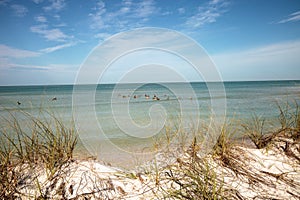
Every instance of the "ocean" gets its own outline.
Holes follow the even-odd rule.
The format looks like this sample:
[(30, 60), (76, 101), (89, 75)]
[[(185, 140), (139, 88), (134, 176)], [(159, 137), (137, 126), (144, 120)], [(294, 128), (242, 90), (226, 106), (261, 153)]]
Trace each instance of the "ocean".
[[(199, 83), (172, 83), (156, 84), (152, 83), (144, 84), (125, 84), (75, 85), (11, 86), (0, 86), (0, 115), (2, 120), (10, 114), (19, 111), (24, 111), (38, 117), (43, 110), (53, 113), (67, 124), (74, 118), (77, 131), (80, 137), (81, 145), (97, 156), (101, 156), (104, 160), (108, 158), (107, 162), (115, 162), (109, 159), (114, 154), (120, 155), (120, 151), (136, 156), (136, 154), (151, 148), (159, 136), (168, 127), (189, 131), (202, 123), (211, 123), (211, 119), (222, 122), (224, 115), (227, 121), (232, 119), (244, 122), (249, 121), (255, 115), (272, 120), (277, 118), (279, 114), (277, 104), (284, 105), (288, 102), (297, 102), (300, 106), (300, 81), (255, 81), (249, 82)], [(117, 156), (120, 162), (124, 161)]]

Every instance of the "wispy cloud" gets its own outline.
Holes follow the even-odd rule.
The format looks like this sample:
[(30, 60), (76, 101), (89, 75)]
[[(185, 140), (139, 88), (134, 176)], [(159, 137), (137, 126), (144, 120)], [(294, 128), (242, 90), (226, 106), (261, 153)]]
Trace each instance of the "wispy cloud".
[(47, 18), (42, 15), (38, 15), (40, 16), (36, 16), (35, 19), (36, 22), (44, 23), (47, 22)]
[(36, 57), (40, 55), (40, 53), (32, 51), (25, 50), (19, 49), (18, 49), (4, 45), (0, 44), (0, 57), (13, 58), (23, 58), (32, 57)]
[[(16, 85), (39, 84), (60, 83), (64, 84), (73, 82), (79, 65), (65, 63), (57, 64), (52, 63), (48, 64), (43, 63), (37, 64), (34, 60), (35, 56), (36, 57), (42, 56), (44, 52), (38, 52), (15, 48), (8, 46), (0, 44), (0, 71), (1, 69), (0, 78), (0, 85)], [(31, 58), (32, 63), (29, 63), (27, 58)], [(25, 58), (28, 62), (23, 63)]]
[(37, 57), (41, 55), (41, 53), (27, 50), (14, 48), (12, 47), (0, 44), (0, 69), (6, 69), (11, 68), (17, 66), (16, 62), (25, 58), (30, 58)]
[(141, 0), (137, 1), (127, 0), (123, 0), (116, 11), (108, 11), (104, 2), (102, 1), (98, 1), (92, 13), (89, 14), (91, 19), (91, 23), (90, 27), (93, 29), (101, 29), (108, 28), (120, 30), (124, 31), (129, 29), (138, 27), (145, 23), (152, 16), (159, 13), (159, 8), (155, 6), (155, 0)]
[(50, 13), (46, 13), (38, 15), (34, 18), (38, 25), (34, 25), (30, 27), (30, 31), (39, 35), (43, 38), (44, 38), (48, 41), (51, 41), (56, 42), (56, 46), (51, 46), (40, 50), (41, 53), (50, 53), (69, 47), (74, 46), (80, 42), (80, 40), (76, 39), (73, 35), (69, 35), (64, 27), (68, 26), (63, 22), (61, 21), (59, 13), (66, 5), (65, 1), (63, 0), (49, 0), (50, 4), (49, 6), (46, 6), (42, 8), (46, 11), (54, 11), (56, 12), (51, 12), (51, 17), (56, 19), (54, 23), (52, 18), (48, 19), (44, 16)]
[(47, 11), (53, 11), (51, 10), (55, 11), (59, 11), (65, 7), (66, 5), (65, 1), (63, 0), (49, 0), (51, 4), (48, 6), (43, 7), (44, 10)]
[(17, 4), (12, 4), (14, 5), (11, 5), (12, 10), (13, 8), (14, 15), (18, 17), (22, 17), (26, 16), (26, 15), (28, 12), (28, 10), (25, 6)]
[(300, 21), (300, 11), (296, 11), (298, 12), (295, 12), (291, 14), (286, 18), (282, 20), (281, 20), (277, 23), (282, 23), (293, 22)]
[[(300, 40), (296, 41), (290, 41), (286, 42), (278, 43), (262, 46), (255, 48), (237, 52), (230, 53), (226, 53), (226, 56), (236, 56), (240, 57), (242, 56), (246, 58), (246, 57), (250, 59), (255, 58), (259, 58), (271, 56), (275, 56), (283, 54), (287, 54), (289, 52), (294, 52), (295, 50), (300, 53)], [(241, 61), (245, 60), (246, 59), (242, 59)]]
[(103, 21), (104, 16), (102, 15), (104, 15), (106, 11), (105, 7), (105, 3), (102, 1), (98, 1), (95, 7), (93, 8), (94, 12), (95, 13), (90, 13), (89, 16), (90, 16), (92, 20), (92, 24), (89, 26), (94, 29), (99, 29), (104, 28), (104, 19)]
[(43, 2), (45, 0), (31, 0), (35, 3), (38, 4)]
[[(11, 64), (9, 68), (3, 69), (0, 74), (0, 85), (32, 85), (41, 84), (46, 85), (55, 83), (58, 84), (70, 84), (74, 83), (74, 77), (76, 77), (77, 70), (80, 65), (73, 65), (62, 63), (58, 64), (53, 64), (37, 65), (27, 64), (29, 65), (23, 64)], [(0, 61), (0, 69), (2, 65)]]
[(65, 40), (72, 37), (70, 36), (69, 36), (64, 33), (59, 29), (58, 28), (50, 29), (49, 29), (47, 25), (43, 24), (39, 25), (38, 25), (30, 27), (31, 32), (40, 34), (41, 36), (50, 41), (55, 41), (62, 42), (67, 41)]
[(105, 33), (99, 33), (94, 36), (94, 37), (100, 40), (101, 41), (105, 40), (106, 39), (111, 36), (111, 34)]
[(136, 17), (146, 18), (151, 16), (151, 15), (155, 13), (158, 8), (155, 7), (155, 3), (154, 0), (144, 0), (136, 4), (136, 6), (132, 9), (134, 13), (132, 14)]
[(6, 6), (10, 1), (11, 0), (0, 0), (0, 6)]
[(210, 24), (211, 23), (216, 22), (217, 18), (218, 18), (227, 11), (227, 8), (229, 4), (226, 0), (212, 0), (205, 5), (198, 7), (197, 12), (197, 13), (190, 17), (186, 20), (185, 25), (190, 28), (197, 28), (201, 27), (206, 24)]
[(41, 52), (45, 53), (49, 53), (62, 49), (69, 47), (74, 46), (78, 43), (74, 42), (69, 42), (71, 43), (67, 43), (60, 45), (59, 45), (52, 47), (47, 48), (40, 50)]
[(300, 63), (299, 57), (300, 53), (300, 39), (295, 41), (290, 41), (272, 44), (258, 47), (251, 49), (234, 52), (227, 52), (211, 56), (219, 68), (225, 80), (243, 80), (282, 79), (299, 79), (300, 69), (299, 67)]
[(46, 71), (50, 69), (50, 67), (46, 66), (30, 65), (13, 64), (12, 65), (11, 63), (10, 69), (14, 70), (35, 71)]
[(184, 14), (185, 12), (185, 8), (181, 7), (182, 8), (178, 8), (177, 10), (179, 14)]
[(53, 27), (66, 27), (68, 25), (65, 23), (61, 23), (57, 24), (53, 24)]

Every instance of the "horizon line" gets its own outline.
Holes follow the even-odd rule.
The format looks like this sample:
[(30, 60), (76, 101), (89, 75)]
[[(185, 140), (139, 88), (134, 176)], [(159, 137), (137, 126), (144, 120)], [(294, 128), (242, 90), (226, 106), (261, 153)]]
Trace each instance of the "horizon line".
[(297, 79), (263, 79), (261, 80), (234, 80), (216, 81), (199, 81), (181, 82), (171, 82), (173, 81), (167, 82), (169, 81), (163, 82), (128, 82), (118, 83), (114, 82), (96, 83), (78, 84), (65, 83), (49, 84), (26, 84), (20, 85), (22, 84), (18, 84), (12, 85), (14, 84), (8, 85), (0, 85), (0, 87), (7, 87), (20, 86), (18, 87), (25, 86), (29, 86), (27, 87), (34, 86), (66, 86), (85, 85), (108, 85), (127, 84), (167, 84), (186, 83), (223, 83), (242, 82), (270, 82), (274, 81), (278, 82), (291, 81), (300, 81), (300, 79), (296, 80)]

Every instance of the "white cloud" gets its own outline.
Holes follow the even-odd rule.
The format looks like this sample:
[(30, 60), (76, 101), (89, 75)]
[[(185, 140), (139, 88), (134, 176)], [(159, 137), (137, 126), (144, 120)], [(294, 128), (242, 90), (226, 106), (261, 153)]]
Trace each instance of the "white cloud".
[(197, 13), (187, 19), (185, 25), (190, 28), (198, 28), (203, 26), (203, 25), (211, 23), (216, 22), (217, 18), (218, 18), (224, 13), (227, 11), (228, 2), (224, 0), (213, 0), (203, 6), (198, 7)]
[(63, 33), (60, 29), (56, 28), (52, 29), (49, 29), (47, 25), (41, 24), (43, 25), (38, 25), (30, 27), (31, 32), (40, 34), (43, 37), (50, 41), (58, 41), (62, 42), (71, 37)]
[[(1, 57), (0, 55), (0, 69), (4, 69), (9, 68), (11, 64), (10, 60), (6, 57)], [(2, 74), (1, 72), (0, 74)]]
[(14, 63), (19, 61), (18, 60), (25, 58), (31, 58), (40, 56), (41, 54), (37, 52), (20, 49), (18, 49), (8, 46), (0, 44), (0, 69), (9, 69), (18, 65)]
[(65, 48), (73, 46), (77, 44), (76, 42), (71, 42), (69, 43), (64, 44), (60, 45), (59, 45), (52, 47), (47, 48), (40, 50), (41, 52), (45, 53), (49, 53)]
[(123, 5), (127, 6), (131, 6), (133, 4), (132, 0), (124, 0), (122, 1)]
[(169, 11), (164, 11), (166, 12), (162, 12), (161, 15), (165, 16), (173, 14), (173, 12)]
[(0, 0), (0, 6), (5, 6), (12, 0)]
[(219, 68), (225, 80), (259, 80), (266, 79), (299, 79), (300, 69), (300, 62), (299, 58), (300, 52), (300, 40), (292, 41), (273, 44), (237, 52), (225, 53), (214, 55), (211, 56)]
[(296, 51), (300, 53), (299, 51), (300, 49), (300, 41), (288, 41), (290, 42), (285, 42), (272, 44), (255, 48), (247, 50), (231, 53), (227, 54), (230, 55), (232, 55), (242, 57), (240, 56), (246, 57), (252, 60), (254, 60), (251, 58), (262, 58), (271, 56), (275, 56), (279, 55), (286, 54), (290, 53), (296, 50)]
[(40, 53), (32, 51), (25, 50), (19, 49), (18, 49), (4, 45), (1, 45), (0, 43), (0, 58), (23, 58), (32, 57), (36, 57), (40, 55)]
[(11, 5), (11, 7), (13, 10), (15, 15), (19, 17), (23, 17), (26, 16), (26, 15), (28, 11), (28, 10), (25, 6), (16, 4), (12, 4), (14, 5)]
[(212, 0), (208, 3), (211, 5), (216, 5), (220, 3), (223, 3), (223, 0)]
[(145, 18), (150, 16), (156, 12), (157, 8), (156, 9), (154, 0), (144, 0), (136, 4), (136, 8), (134, 10), (134, 15), (138, 17)]
[(120, 10), (121, 15), (122, 14), (126, 14), (130, 12), (131, 11), (130, 7), (122, 7)]
[(56, 14), (52, 16), (57, 20), (60, 20), (61, 16), (60, 18), (60, 15)]
[(293, 22), (300, 21), (300, 11), (296, 11), (298, 12), (295, 12), (289, 15), (289, 17), (285, 19), (279, 21), (278, 23), (282, 23)]
[(66, 27), (68, 25), (65, 23), (61, 23), (57, 24), (53, 24), (53, 27)]
[(91, 17), (92, 21), (92, 23), (90, 27), (94, 29), (99, 29), (104, 28), (103, 14), (106, 12), (105, 5), (105, 3), (101, 0), (97, 2), (96, 7), (95, 7), (92, 9), (96, 11), (94, 13), (90, 13), (89, 16)]
[(1, 68), (2, 64), (0, 61), (0, 68), (2, 69), (0, 75), (0, 85), (33, 85), (40, 84), (47, 85), (55, 83), (56, 84), (72, 84), (74, 81), (74, 77), (76, 77), (76, 71), (79, 65), (61, 64), (38, 65), (24, 64), (10, 64), (9, 67)]
[(20, 49), (15, 48), (8, 46), (0, 44), (0, 85), (13, 85), (52, 84), (54, 83), (59, 84), (73, 83), (77, 71), (76, 71), (79, 65), (69, 64), (36, 64), (24, 63), (23, 60), (25, 58), (32, 58), (31, 61), (33, 61), (33, 58), (43, 55), (41, 52), (37, 52)]
[(43, 2), (45, 0), (31, 0), (35, 3), (38, 4)]
[(27, 70), (33, 71), (37, 71), (35, 70), (42, 71), (48, 70), (51, 68), (47, 66), (30, 65), (12, 64), (11, 64), (10, 67), (10, 69), (17, 70), (22, 70), (29, 71)]
[(45, 17), (41, 15), (35, 17), (35, 21), (42, 23), (48, 22), (47, 21), (46, 17)]
[(66, 5), (64, 0), (49, 0), (51, 4), (48, 6), (42, 8), (46, 11), (50, 11), (54, 10), (55, 11), (59, 11), (65, 7), (65, 5)]
[(104, 2), (102, 1), (98, 1), (95, 8), (94, 7), (94, 12), (89, 14), (91, 18), (92, 22), (90, 26), (93, 29), (102, 29), (106, 28), (115, 29), (122, 31), (142, 26), (149, 18), (151, 16), (155, 14), (166, 14), (166, 12), (159, 12), (159, 8), (155, 7), (155, 3), (154, 0), (143, 0), (137, 1), (127, 0), (123, 0), (121, 4), (118, 5), (118, 9), (113, 11), (108, 11)]
[(178, 8), (178, 13), (180, 14), (184, 14), (185, 12), (185, 8), (181, 7), (182, 8)]
[(99, 33), (94, 36), (94, 37), (98, 39), (100, 39), (100, 41), (102, 41), (110, 37), (111, 35), (112, 34), (104, 33)]

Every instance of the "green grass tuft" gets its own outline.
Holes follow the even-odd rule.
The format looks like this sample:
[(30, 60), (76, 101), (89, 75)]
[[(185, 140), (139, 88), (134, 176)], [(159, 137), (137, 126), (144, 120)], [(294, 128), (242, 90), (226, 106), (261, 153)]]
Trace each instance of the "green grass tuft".
[(9, 117), (2, 118), (2, 122), (0, 132), (0, 195), (0, 199), (12, 199), (21, 192), (19, 190), (25, 181), (24, 172), (32, 170), (37, 166), (42, 166), (46, 171), (49, 179), (66, 163), (72, 159), (74, 150), (78, 140), (73, 124), (69, 127), (66, 127), (59, 118), (48, 112), (44, 112), (44, 117), (40, 118), (25, 112), (19, 111), (15, 113), (9, 113)]

